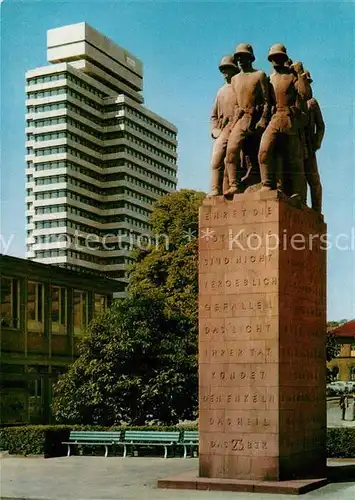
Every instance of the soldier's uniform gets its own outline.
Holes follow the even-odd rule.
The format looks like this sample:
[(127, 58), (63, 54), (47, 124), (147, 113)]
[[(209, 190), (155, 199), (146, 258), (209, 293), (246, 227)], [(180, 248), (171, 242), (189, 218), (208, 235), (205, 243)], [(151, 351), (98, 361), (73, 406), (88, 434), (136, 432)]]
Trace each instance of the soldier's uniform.
[[(211, 132), (215, 131), (219, 131), (219, 135), (215, 139), (213, 146), (211, 163), (212, 173), (212, 192), (218, 191), (218, 194), (221, 194), (221, 189), (224, 172), (224, 163), (229, 135), (231, 130), (231, 124), (234, 114), (236, 98), (231, 83), (225, 83), (218, 91), (214, 102), (211, 114)], [(224, 183), (227, 183), (226, 178)]]
[[(316, 155), (316, 152), (321, 146), (325, 131), (325, 126), (320, 107), (317, 101), (313, 96), (307, 101), (308, 115), (308, 124), (305, 131), (307, 140), (308, 149), (304, 164), (305, 176), (310, 189), (312, 209), (321, 212), (322, 210), (322, 187), (319, 174)], [(309, 83), (313, 82), (308, 72), (306, 72)]]
[[(271, 96), (273, 107), (273, 115), (262, 137), (259, 152), (259, 161), (262, 183), (265, 188), (276, 189), (277, 179), (275, 152), (280, 153), (283, 160), (283, 169), (282, 176), (286, 181), (290, 180), (291, 185), (289, 195), (298, 194), (304, 203), (306, 199), (306, 189), (303, 160), (299, 130), (300, 117), (299, 110), (296, 106), (298, 99), (307, 99), (309, 95), (309, 85), (304, 75), (297, 76), (285, 66), (286, 71), (282, 73), (274, 72), (270, 77)], [(284, 46), (280, 44), (271, 47), (268, 57), (271, 61), (274, 54), (283, 55), (286, 61), (288, 57)]]
[[(268, 95), (267, 78), (264, 72), (255, 70), (248, 73), (240, 74), (233, 77), (232, 83), (237, 93), (248, 89), (250, 94), (248, 98), (249, 102), (243, 105), (237, 98), (237, 103), (234, 121), (229, 137), (225, 163), (229, 181), (230, 191), (232, 194), (243, 191), (243, 163), (241, 153), (247, 154), (252, 164), (258, 162), (253, 162), (253, 157), (257, 158), (257, 152), (260, 140), (260, 136), (256, 130), (256, 126), (261, 119), (266, 123), (268, 114)], [(251, 61), (255, 60), (252, 47), (248, 44), (241, 43), (236, 47), (235, 56), (243, 53), (248, 55)]]

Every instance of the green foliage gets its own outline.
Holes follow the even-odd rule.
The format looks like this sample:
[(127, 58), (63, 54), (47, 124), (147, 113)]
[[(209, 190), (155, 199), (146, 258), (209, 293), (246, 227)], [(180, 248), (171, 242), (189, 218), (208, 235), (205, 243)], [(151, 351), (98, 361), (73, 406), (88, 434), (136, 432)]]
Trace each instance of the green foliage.
[(197, 236), (198, 232), (198, 214), (199, 210), (206, 193), (189, 190), (180, 190), (162, 198), (154, 205), (154, 209), (151, 216), (152, 234), (166, 234), (169, 238), (169, 250), (172, 251), (185, 244), (189, 239), (188, 234)]
[(85, 424), (116, 425), (122, 423), (142, 425), (147, 422), (156, 422), (170, 424), (186, 419), (194, 419), (197, 411), (197, 305), (198, 283), (197, 270), (198, 248), (197, 244), (198, 224), (198, 211), (205, 194), (193, 191), (183, 190), (164, 197), (155, 204), (151, 219), (153, 237), (159, 244), (148, 249), (135, 251), (136, 262), (131, 268), (129, 291), (129, 298), (114, 304), (110, 311), (92, 323), (80, 350), (80, 357), (60, 379), (56, 387), (53, 407), (58, 421)]
[(70, 366), (69, 371), (60, 378), (55, 388), (53, 407), (58, 422), (111, 426), (123, 423), (134, 425), (141, 425), (150, 422), (173, 424), (182, 419), (194, 419), (197, 406), (197, 361), (195, 344), (191, 342), (188, 326), (177, 313), (166, 313), (164, 302), (159, 298), (135, 297), (115, 303), (108, 312), (92, 323), (80, 348), (80, 357)]
[(66, 445), (62, 445), (62, 441), (68, 441), (71, 430), (100, 431), (110, 430), (113, 431), (127, 430), (174, 431), (185, 429), (186, 430), (197, 430), (196, 426), (123, 426), (112, 427), (75, 425), (73, 426), (48, 426), (42, 425), (36, 426), (32, 425), (30, 426), (8, 427), (0, 428), (0, 436), (1, 448), (7, 451), (11, 454), (20, 455), (43, 455), (47, 457), (61, 456), (66, 455), (67, 451)]
[[(341, 344), (338, 343), (336, 336), (331, 332), (336, 328), (346, 322), (346, 320), (343, 320), (339, 322), (333, 321), (329, 321), (327, 324), (327, 331), (326, 354), (326, 359), (328, 363), (330, 361), (339, 355), (341, 348)], [(327, 382), (331, 382), (335, 378), (337, 374), (337, 370), (327, 368), (326, 371)]]
[(327, 428), (327, 455), (329, 458), (333, 458), (337, 457), (342, 458), (351, 458), (355, 457), (355, 428)]
[(71, 428), (70, 426), (52, 426), (33, 425), (29, 426), (7, 427), (0, 429), (0, 435), (1, 449), (9, 451), (10, 454), (31, 455), (37, 455), (54, 456), (64, 454), (61, 443), (68, 438)]
[(151, 217), (152, 231), (153, 235), (160, 235), (158, 248), (154, 247), (147, 251), (139, 250), (135, 251), (136, 262), (132, 267), (130, 274), (129, 294), (133, 296), (163, 297), (168, 310), (178, 312), (183, 319), (189, 323), (194, 335), (197, 336), (197, 305), (198, 283), (197, 267), (198, 257), (198, 211), (204, 197), (205, 193), (188, 190), (182, 190), (164, 197), (156, 203)]
[(332, 331), (338, 327), (343, 325), (344, 324), (348, 322), (348, 320), (347, 319), (343, 319), (339, 321), (328, 321), (327, 324), (327, 332), (328, 332)]
[(340, 352), (341, 348), (341, 345), (337, 343), (337, 340), (335, 335), (330, 332), (327, 334), (326, 353), (326, 357), (327, 363), (336, 357), (337, 357)]

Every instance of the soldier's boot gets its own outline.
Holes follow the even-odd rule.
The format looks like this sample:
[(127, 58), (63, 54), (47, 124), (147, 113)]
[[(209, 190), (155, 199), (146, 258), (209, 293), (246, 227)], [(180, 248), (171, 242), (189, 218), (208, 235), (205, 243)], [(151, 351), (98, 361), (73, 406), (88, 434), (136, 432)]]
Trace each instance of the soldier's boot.
[(261, 189), (263, 191), (269, 191), (277, 189), (276, 175), (276, 171), (278, 168), (278, 164), (276, 160), (275, 162), (274, 148), (277, 137), (277, 134), (275, 130), (273, 130), (271, 121), (268, 126), (262, 135), (258, 155), (258, 160), (260, 171), (260, 177), (262, 186)]
[(260, 165), (261, 183), (262, 184), (261, 191), (269, 191), (277, 189), (277, 185), (275, 172), (274, 169), (268, 161), (261, 161), (259, 160)]
[(276, 189), (277, 188), (267, 185), (262, 185), (260, 189), (260, 192), (266, 192), (271, 191)]
[(316, 185), (310, 186), (311, 195), (312, 209), (320, 213), (322, 212), (322, 187), (319, 181)]
[(222, 194), (222, 190), (223, 178), (224, 170), (220, 168), (218, 168), (212, 170), (212, 187), (211, 191), (208, 196), (212, 197), (214, 196), (218, 196)]
[(229, 188), (224, 192), (224, 196), (228, 197), (243, 192), (240, 175), (237, 175), (237, 168), (235, 164), (229, 163), (226, 167), (228, 176), (229, 184)]

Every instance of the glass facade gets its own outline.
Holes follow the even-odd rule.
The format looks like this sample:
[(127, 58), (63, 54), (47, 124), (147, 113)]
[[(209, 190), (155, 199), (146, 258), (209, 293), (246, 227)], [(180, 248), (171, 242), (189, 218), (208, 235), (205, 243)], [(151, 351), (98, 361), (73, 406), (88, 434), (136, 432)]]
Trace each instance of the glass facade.
[(44, 324), (43, 320), (44, 312), (43, 310), (44, 306), (44, 288), (43, 284), (35, 282), (29, 281), (27, 289), (27, 322), (28, 330), (31, 331), (44, 332)]
[(74, 319), (74, 335), (82, 335), (87, 327), (88, 321), (88, 307), (87, 292), (78, 290), (74, 290), (73, 295), (74, 305), (73, 303)]
[(0, 326), (3, 327), (15, 328), (19, 328), (19, 322), (20, 318), (19, 309), (19, 284), (17, 279), (6, 277), (1, 277), (0, 288), (0, 295), (1, 299), (0, 308)]
[(63, 287), (53, 286), (51, 288), (51, 327), (52, 333), (59, 333), (63, 334), (67, 333), (67, 289)]
[(106, 295), (96, 294), (94, 296), (94, 317), (98, 316), (104, 312), (106, 310), (107, 306), (107, 297)]
[[(0, 261), (0, 324), (1, 339), (0, 392), (0, 412), (2, 425), (35, 424), (51, 423), (52, 387), (60, 373), (66, 372), (69, 366), (79, 354), (78, 348), (88, 322), (97, 314), (103, 311), (111, 301), (113, 292), (120, 290), (118, 282), (73, 272), (54, 266), (43, 265), (26, 260), (3, 255)], [(47, 231), (44, 237), (50, 237)]]

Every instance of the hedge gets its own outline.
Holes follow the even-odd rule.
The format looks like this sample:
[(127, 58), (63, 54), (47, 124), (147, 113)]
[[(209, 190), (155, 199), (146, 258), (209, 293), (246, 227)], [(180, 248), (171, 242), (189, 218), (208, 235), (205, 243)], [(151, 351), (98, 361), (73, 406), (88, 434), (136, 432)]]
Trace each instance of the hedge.
[[(30, 426), (6, 427), (0, 429), (0, 445), (1, 449), (15, 455), (44, 455), (46, 458), (66, 455), (67, 451), (66, 445), (62, 445), (62, 441), (68, 441), (70, 432), (72, 430), (103, 431), (107, 430), (118, 431), (123, 429), (128, 430), (145, 430), (174, 431), (183, 429), (190, 430), (197, 430), (196, 426), (117, 426), (111, 427), (95, 426), (73, 425), (32, 425)], [(101, 453), (97, 448), (92, 448), (94, 454)]]
[(330, 458), (355, 458), (355, 426), (350, 428), (327, 428), (327, 456)]
[[(62, 441), (67, 441), (71, 430), (86, 430), (90, 431), (109, 430), (113, 430), (118, 431), (122, 429), (131, 430), (150, 430), (171, 431), (184, 429), (189, 430), (197, 430), (196, 426), (137, 426), (113, 427), (69, 425), (65, 426), (33, 425), (31, 426), (7, 427), (0, 429), (0, 445), (2, 450), (7, 450), (10, 454), (23, 455), (43, 455), (47, 457), (62, 456), (66, 454), (67, 449), (65, 445), (62, 445)], [(353, 428), (327, 428), (327, 458), (355, 458), (355, 427)]]

